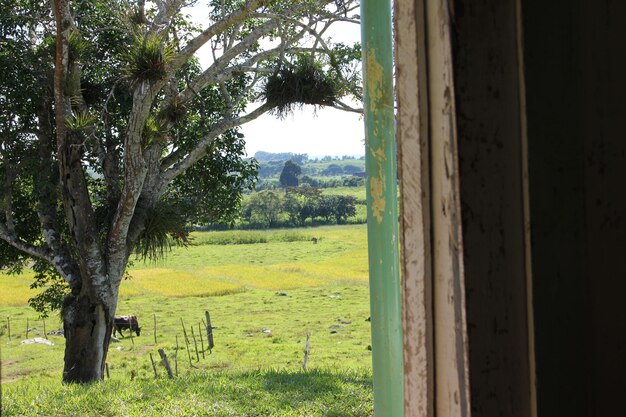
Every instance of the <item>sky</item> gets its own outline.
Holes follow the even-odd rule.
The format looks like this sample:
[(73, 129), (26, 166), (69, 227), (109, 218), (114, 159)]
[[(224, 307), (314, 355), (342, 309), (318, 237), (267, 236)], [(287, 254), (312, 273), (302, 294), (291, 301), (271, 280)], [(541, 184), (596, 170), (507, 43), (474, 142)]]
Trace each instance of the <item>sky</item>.
[(253, 156), (256, 151), (276, 152), (291, 152), (300, 154), (305, 153), (312, 157), (327, 156), (325, 155), (338, 156), (348, 155), (355, 156), (365, 155), (363, 119), (360, 115), (331, 108), (319, 109), (314, 115), (313, 106), (306, 106), (303, 110), (298, 111), (282, 120), (270, 115), (264, 115), (242, 127), (242, 132), (245, 136), (247, 156)]
[[(253, 156), (258, 151), (274, 152), (276, 153), (289, 152), (301, 154), (306, 153), (309, 157), (332, 156), (361, 156), (365, 155), (364, 140), (364, 128), (362, 116), (355, 113), (342, 111), (332, 108), (320, 108), (316, 112), (312, 106), (307, 105), (301, 110), (297, 110), (292, 114), (281, 120), (272, 115), (266, 114), (242, 126), (242, 132), (245, 136), (247, 156)], [(360, 41), (360, 27), (355, 24), (343, 24), (339, 29), (328, 33), (334, 40), (349, 43)], [(202, 16), (207, 14), (202, 12), (202, 1), (190, 11), (193, 20), (197, 23), (202, 25)], [(209, 52), (200, 50), (200, 54)]]

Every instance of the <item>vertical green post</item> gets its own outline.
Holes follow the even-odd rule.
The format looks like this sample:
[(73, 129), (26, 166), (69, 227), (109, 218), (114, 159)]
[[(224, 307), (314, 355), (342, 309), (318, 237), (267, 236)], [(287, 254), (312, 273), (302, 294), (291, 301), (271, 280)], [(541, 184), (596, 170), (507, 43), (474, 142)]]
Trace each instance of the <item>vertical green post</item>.
[(361, 0), (361, 16), (364, 80), (364, 99), (366, 134), (366, 153), (368, 224), (368, 237), (372, 338), (374, 401), (375, 417), (402, 417), (404, 413), (404, 384), (400, 278), (399, 263), (397, 177), (396, 160), (392, 53), (391, 0)]

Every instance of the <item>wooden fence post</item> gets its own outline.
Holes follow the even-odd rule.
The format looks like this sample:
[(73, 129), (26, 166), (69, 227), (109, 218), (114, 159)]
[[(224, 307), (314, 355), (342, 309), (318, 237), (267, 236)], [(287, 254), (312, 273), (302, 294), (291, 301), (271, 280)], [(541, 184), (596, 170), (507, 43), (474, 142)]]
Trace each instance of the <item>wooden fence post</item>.
[(151, 361), (155, 376), (155, 378), (159, 378), (158, 377), (156, 366), (153, 358), (152, 353), (149, 353), (149, 354)]
[(181, 324), (183, 329), (183, 333), (185, 338), (186, 347), (188, 355), (190, 366), (194, 366), (192, 364), (191, 353), (189, 347), (189, 342), (183, 320), (181, 319)]
[(197, 362), (199, 362), (199, 355), (198, 348), (193, 325), (191, 327), (191, 332), (194, 343), (195, 350), (196, 354)]
[(180, 320), (181, 321), (181, 325), (183, 330), (183, 334), (185, 338), (186, 343), (187, 343), (188, 345), (189, 341), (184, 324), (182, 317)]
[(48, 339), (47, 336), (45, 320), (45, 318), (42, 318), (43, 324), (43, 330), (44, 338), (47, 339)]
[(178, 340), (178, 336), (176, 333), (176, 350), (174, 358), (175, 362), (175, 373), (177, 377), (178, 375), (178, 359), (177, 361), (178, 356), (179, 346)]
[(168, 374), (169, 378), (173, 378), (173, 373), (166, 355), (163, 348), (159, 348), (158, 351), (160, 355), (164, 365)]
[(305, 347), (305, 351), (303, 365), (302, 367), (305, 372), (308, 359), (310, 348), (310, 332), (307, 328), (307, 334)]
[(202, 331), (202, 327), (200, 323), (198, 323), (199, 334), (199, 338), (201, 342), (201, 350), (203, 358), (204, 360), (205, 358), (205, 352), (203, 338)]
[(207, 336), (208, 344), (208, 349), (211, 350), (213, 349), (214, 345), (212, 327), (209, 311), (205, 311), (206, 321)]

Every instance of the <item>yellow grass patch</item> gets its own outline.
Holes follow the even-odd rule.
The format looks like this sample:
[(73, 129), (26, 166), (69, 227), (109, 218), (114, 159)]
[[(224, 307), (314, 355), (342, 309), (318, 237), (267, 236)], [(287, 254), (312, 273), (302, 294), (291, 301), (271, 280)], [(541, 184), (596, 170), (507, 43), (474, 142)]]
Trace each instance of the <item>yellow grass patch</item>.
[(210, 295), (221, 295), (243, 291), (243, 285), (224, 279), (218, 277), (210, 276), (201, 270), (197, 271), (184, 271), (161, 268), (155, 268), (130, 271), (132, 277), (130, 281), (136, 288), (166, 296), (176, 297)]
[(120, 296), (124, 298), (129, 297), (142, 295), (145, 293), (144, 289), (135, 283), (133, 279), (123, 280), (119, 290)]
[[(296, 267), (301, 275), (308, 277), (313, 277), (322, 280), (326, 282), (330, 280), (343, 280), (364, 281), (368, 281), (368, 273), (367, 268), (360, 265), (351, 266), (338, 264), (335, 260), (334, 262), (306, 263), (297, 264)], [(285, 264), (283, 265), (275, 265), (275, 267), (287, 269), (293, 269), (294, 265)]]
[(212, 277), (227, 279), (249, 287), (274, 290), (319, 286), (326, 282), (326, 280), (316, 277), (303, 274), (298, 265), (290, 264), (283, 265), (256, 266), (252, 265), (228, 265), (205, 268), (204, 271)]
[(28, 273), (16, 276), (0, 273), (0, 306), (16, 306), (27, 305), (29, 299), (35, 296), (40, 290), (34, 290), (30, 289), (30, 285), (33, 281), (33, 273)]

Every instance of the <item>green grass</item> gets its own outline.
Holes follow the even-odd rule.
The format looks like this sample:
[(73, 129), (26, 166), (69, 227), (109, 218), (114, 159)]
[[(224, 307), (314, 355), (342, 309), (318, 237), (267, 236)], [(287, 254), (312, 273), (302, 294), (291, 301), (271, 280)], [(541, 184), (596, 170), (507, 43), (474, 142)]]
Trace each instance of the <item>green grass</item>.
[[(30, 338), (42, 333), (43, 323), (25, 302), (36, 293), (28, 287), (29, 278), (0, 275), (0, 293), (5, 297), (0, 305), (0, 342), (6, 415), (173, 415), (362, 416), (371, 415), (371, 364), (369, 312), (367, 267), (366, 226), (358, 225), (256, 232), (243, 231), (195, 233), (193, 244), (187, 248), (174, 248), (164, 262), (143, 264), (136, 262), (130, 271), (131, 278), (122, 283), (118, 314), (136, 314), (143, 329), (140, 337), (125, 337), (118, 343), (112, 343), (107, 359), (111, 377), (99, 395), (87, 388), (78, 395), (90, 406), (80, 409), (82, 402), (70, 400), (64, 409), (60, 405), (72, 387), (60, 387), (64, 340), (62, 336), (48, 336), (55, 346), (35, 344), (21, 345), (29, 318)], [(193, 340), (189, 350), (193, 358), (190, 365), (181, 325), (183, 319), (189, 338), (192, 324), (196, 335), (205, 310), (211, 314), (216, 346), (197, 360)], [(162, 379), (155, 381), (149, 355), (158, 358), (157, 348), (164, 348), (171, 361), (178, 354), (179, 377), (175, 382)], [(307, 330), (311, 332), (311, 347), (307, 373), (300, 373)], [(61, 323), (56, 314), (46, 320), (47, 331), (60, 329)], [(114, 397), (109, 386), (131, 386), (121, 394), (125, 401)], [(158, 399), (160, 391), (169, 392), (170, 400), (161, 404)], [(283, 384), (289, 395), (266, 387)], [(157, 342), (154, 341), (153, 317), (157, 318)], [(11, 340), (8, 336), (6, 317), (11, 317)], [(316, 245), (309, 239), (313, 236), (319, 238)], [(159, 364), (159, 373), (163, 376), (164, 370)], [(30, 406), (32, 414), (24, 414)]]
[(310, 242), (315, 233), (309, 232), (306, 233), (302, 230), (275, 230), (253, 231), (242, 230), (226, 231), (219, 231), (208, 233), (197, 232), (192, 235), (191, 245), (195, 246), (202, 245), (226, 245), (249, 244), (277, 242)]
[(372, 416), (372, 390), (370, 373), (361, 371), (314, 370), (309, 372), (265, 370), (259, 371), (228, 373), (223, 372), (199, 373), (173, 380), (165, 379), (136, 380), (130, 381), (114, 379), (87, 387), (40, 383), (34, 380), (22, 385), (9, 384), (5, 390), (4, 412), (9, 416), (43, 416), (47, 417), (64, 416), (99, 417), (130, 416), (209, 416), (213, 417), (230, 416), (283, 416), (287, 417), (308, 416)]

